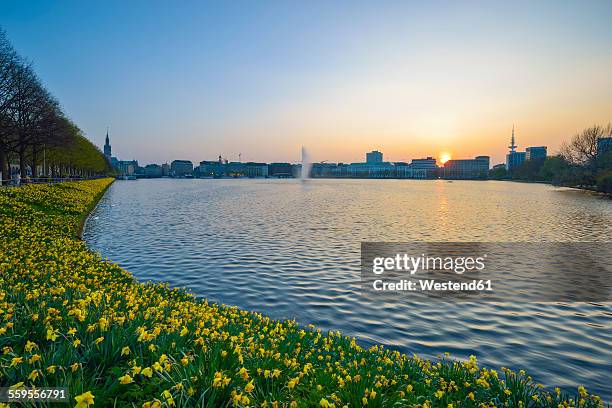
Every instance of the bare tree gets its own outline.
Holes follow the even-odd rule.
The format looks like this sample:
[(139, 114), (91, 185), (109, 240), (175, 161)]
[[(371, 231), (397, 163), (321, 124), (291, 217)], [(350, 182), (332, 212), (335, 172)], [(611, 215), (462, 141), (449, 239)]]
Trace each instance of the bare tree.
[[(33, 177), (37, 177), (37, 168), (41, 161), (41, 152), (45, 152), (47, 149), (51, 149), (69, 145), (73, 135), (67, 129), (66, 122), (70, 122), (64, 116), (60, 109), (59, 102), (49, 94), (45, 99), (40, 111), (40, 115), (36, 123), (36, 128), (34, 129), (33, 136), (30, 141), (31, 147), (31, 165)], [(47, 175), (47, 169), (43, 168), (43, 174)]]
[(4, 31), (0, 27), (0, 170), (4, 177), (8, 175), (9, 161), (18, 158), (21, 176), (23, 179), (27, 176), (29, 168), (33, 177), (37, 176), (37, 168), (41, 161), (41, 153), (49, 153), (54, 172), (62, 173), (62, 169), (71, 174), (102, 174), (112, 171), (99, 149), (83, 136), (81, 130), (64, 115), (59, 104), (42, 85), (31, 65), (17, 54), (8, 40)]
[(28, 150), (34, 140), (36, 130), (44, 105), (47, 94), (40, 84), (30, 65), (20, 64), (15, 68), (14, 77), (14, 90), (15, 94), (13, 100), (8, 109), (8, 115), (16, 132), (17, 140), (16, 152), (19, 158), (20, 173), (22, 178), (27, 177), (27, 158)]
[(8, 109), (14, 100), (14, 74), (16, 65), (19, 63), (19, 58), (16, 52), (8, 40), (4, 31), (0, 27), (0, 171), (4, 176), (8, 175), (8, 160), (7, 156), (11, 149), (11, 143), (14, 138), (14, 133), (10, 125), (10, 121), (8, 115)]
[(561, 154), (567, 161), (573, 164), (580, 165), (591, 166), (595, 165), (595, 160), (597, 156), (597, 142), (599, 138), (608, 137), (612, 137), (612, 124), (609, 124), (605, 126), (597, 125), (587, 128), (573, 137), (570, 143), (564, 143), (561, 147)]

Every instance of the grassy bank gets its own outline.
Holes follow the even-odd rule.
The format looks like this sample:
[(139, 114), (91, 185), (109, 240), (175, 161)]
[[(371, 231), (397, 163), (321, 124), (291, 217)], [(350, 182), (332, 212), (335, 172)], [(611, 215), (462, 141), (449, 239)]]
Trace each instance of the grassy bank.
[(127, 271), (101, 259), (76, 237), (82, 219), (111, 181), (106, 179), (55, 185), (42, 185), (0, 190), (0, 375), (1, 386), (46, 386), (69, 387), (72, 405), (159, 407), (164, 406), (367, 407), (407, 406), (438, 407), (509, 406), (514, 407), (603, 406), (600, 400), (580, 387), (572, 397), (557, 391), (545, 392), (524, 373), (501, 369), (497, 371), (479, 367), (476, 358), (461, 362), (443, 356), (439, 361), (427, 361), (380, 347), (364, 350), (352, 339), (335, 332), (324, 333), (311, 326), (302, 328), (292, 321), (275, 321), (259, 314), (197, 300), (185, 292), (162, 285), (136, 282)]

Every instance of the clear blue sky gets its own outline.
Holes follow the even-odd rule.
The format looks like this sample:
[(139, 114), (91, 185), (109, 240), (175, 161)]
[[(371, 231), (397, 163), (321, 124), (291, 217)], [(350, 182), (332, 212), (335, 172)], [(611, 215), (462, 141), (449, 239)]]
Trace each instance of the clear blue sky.
[(553, 150), (576, 131), (593, 123), (612, 121), (612, 1), (461, 2), (255, 1), (210, 2), (162, 1), (0, 1), (0, 23), (20, 53), (33, 61), (36, 71), (67, 113), (96, 144), (101, 145), (108, 124), (114, 154), (123, 159), (137, 158), (142, 164), (184, 158), (196, 161), (215, 158), (220, 153), (229, 158), (260, 161), (299, 160), (300, 145), (307, 145), (315, 160), (360, 161), (365, 150), (380, 149), (392, 161), (448, 152), (455, 158), (489, 154), (495, 162), (502, 162), (513, 122), (516, 126), (519, 146), (546, 144)]

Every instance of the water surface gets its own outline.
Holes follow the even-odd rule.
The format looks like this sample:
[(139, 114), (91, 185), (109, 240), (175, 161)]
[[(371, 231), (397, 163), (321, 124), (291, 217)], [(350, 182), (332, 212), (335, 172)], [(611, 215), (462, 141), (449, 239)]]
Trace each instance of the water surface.
[(345, 334), (358, 337), (364, 344), (380, 343), (425, 357), (434, 357), (447, 351), (459, 359), (474, 354), (488, 367), (524, 368), (545, 385), (572, 389), (582, 383), (608, 401), (612, 401), (612, 303), (522, 303), (519, 296), (504, 302), (466, 302), (438, 301), (369, 302), (360, 297), (360, 241), (389, 241), (566, 242), (570, 241), (609, 242), (612, 235), (612, 201), (586, 193), (544, 185), (498, 182), (395, 180), (257, 180), (180, 180), (160, 179), (114, 182), (85, 226), (84, 238), (92, 248), (129, 270), (140, 280), (166, 281), (210, 300), (261, 312), (275, 318), (297, 319), (302, 324), (312, 323), (323, 329), (339, 329)]

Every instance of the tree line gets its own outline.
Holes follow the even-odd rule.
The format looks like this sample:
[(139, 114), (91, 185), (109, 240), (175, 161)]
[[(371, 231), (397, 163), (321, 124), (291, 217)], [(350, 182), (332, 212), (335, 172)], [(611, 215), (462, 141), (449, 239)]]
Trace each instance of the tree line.
[(527, 160), (521, 165), (511, 171), (501, 168), (491, 170), (489, 177), (493, 179), (508, 179), (512, 180), (549, 182), (556, 185), (590, 188), (603, 192), (612, 193), (612, 149), (598, 152), (598, 140), (600, 139), (612, 137), (612, 124), (606, 125), (594, 125), (574, 135), (569, 142), (564, 142), (558, 154), (541, 159)]
[(58, 177), (75, 176), (88, 177), (107, 173), (112, 169), (99, 149), (84, 136), (82, 131), (64, 114), (58, 101), (44, 87), (34, 71), (31, 63), (18, 54), (8, 39), (5, 31), (0, 26), (0, 171), (4, 180), (9, 178), (11, 164), (18, 164), (18, 172), (22, 179), (29, 177), (36, 178), (43, 176)]

